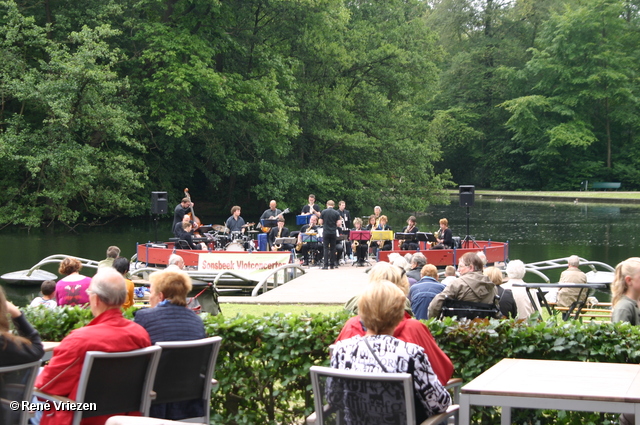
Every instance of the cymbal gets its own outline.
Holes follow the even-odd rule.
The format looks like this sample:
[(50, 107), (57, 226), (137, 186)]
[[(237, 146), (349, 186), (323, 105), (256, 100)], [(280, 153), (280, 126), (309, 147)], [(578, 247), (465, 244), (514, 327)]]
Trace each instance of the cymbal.
[(223, 225), (215, 224), (211, 226), (213, 230), (218, 231), (223, 231), (227, 228)]
[(243, 228), (247, 228), (252, 226), (253, 225), (246, 224), (241, 226)]
[(258, 230), (251, 230), (247, 231), (247, 233), (260, 233), (260, 231)]

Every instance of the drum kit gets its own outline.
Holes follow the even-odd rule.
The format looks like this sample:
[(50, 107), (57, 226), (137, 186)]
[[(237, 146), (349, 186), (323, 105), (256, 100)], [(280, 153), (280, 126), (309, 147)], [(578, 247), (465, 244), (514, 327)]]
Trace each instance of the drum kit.
[[(214, 251), (225, 251), (242, 252), (255, 249), (255, 245), (253, 241), (253, 235), (260, 232), (257, 230), (247, 230), (245, 233), (237, 231), (233, 232), (228, 232), (229, 229), (222, 225), (212, 225), (209, 234), (214, 245)], [(241, 227), (249, 229), (254, 224), (247, 224)]]

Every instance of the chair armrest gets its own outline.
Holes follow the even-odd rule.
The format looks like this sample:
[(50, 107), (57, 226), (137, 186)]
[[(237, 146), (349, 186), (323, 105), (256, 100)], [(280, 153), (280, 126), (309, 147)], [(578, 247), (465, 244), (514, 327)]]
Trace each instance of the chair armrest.
[(73, 400), (67, 397), (56, 395), (46, 393), (41, 391), (37, 389), (34, 389), (33, 394), (35, 396), (41, 399), (47, 400), (48, 401), (52, 401), (68, 403), (75, 403), (75, 400)]
[(451, 378), (444, 387), (448, 390), (453, 390), (453, 396), (452, 400), (453, 404), (459, 404), (459, 399), (460, 389), (463, 383), (462, 379), (460, 378)]
[[(317, 421), (317, 416), (316, 412), (314, 412), (306, 418), (306, 424), (309, 425), (314, 425)], [(326, 415), (331, 413), (334, 409), (328, 404), (327, 404), (323, 406), (323, 414)]]
[(455, 417), (454, 423), (456, 424), (458, 423), (457, 416), (459, 408), (459, 405), (455, 404), (448, 407), (446, 412), (441, 413), (433, 416), (424, 421), (419, 425), (435, 425), (439, 424), (449, 417)]

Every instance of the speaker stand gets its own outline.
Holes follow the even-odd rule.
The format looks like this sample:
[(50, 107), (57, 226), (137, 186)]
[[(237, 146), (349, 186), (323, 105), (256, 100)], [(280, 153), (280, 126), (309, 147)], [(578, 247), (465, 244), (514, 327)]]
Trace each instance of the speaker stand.
[(158, 225), (159, 215), (157, 214), (156, 213), (154, 218), (155, 236), (155, 242), (157, 245), (158, 241)]
[(475, 239), (470, 236), (470, 208), (467, 204), (466, 221), (466, 235), (462, 242), (461, 243), (462, 248), (468, 248), (475, 247), (479, 248), (479, 246), (476, 242)]

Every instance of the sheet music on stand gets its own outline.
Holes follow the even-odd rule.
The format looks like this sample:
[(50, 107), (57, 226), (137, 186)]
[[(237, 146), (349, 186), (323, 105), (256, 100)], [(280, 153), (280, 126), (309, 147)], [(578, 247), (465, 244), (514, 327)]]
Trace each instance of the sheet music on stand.
[(437, 243), (437, 240), (433, 234), (434, 233), (422, 232), (417, 232), (416, 234), (418, 242), (419, 241), (424, 242), (428, 242)]
[(292, 244), (292, 245), (297, 243), (297, 238), (293, 237), (282, 237), (280, 238), (276, 238), (274, 242), (274, 244), (278, 245), (287, 244)]
[(372, 231), (371, 232), (371, 239), (374, 240), (378, 241), (385, 240), (393, 240), (394, 236), (393, 237), (394, 234), (392, 230), (374, 230)]

